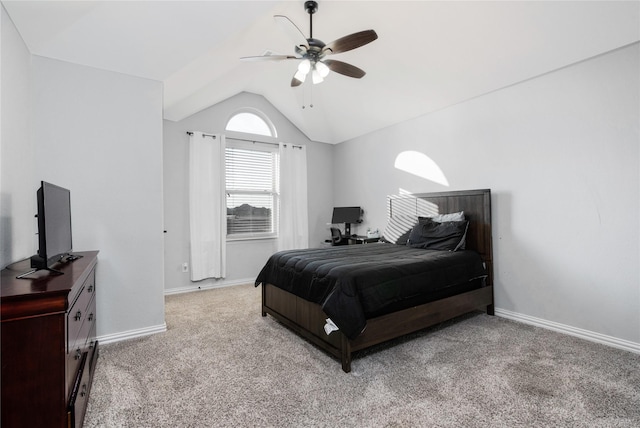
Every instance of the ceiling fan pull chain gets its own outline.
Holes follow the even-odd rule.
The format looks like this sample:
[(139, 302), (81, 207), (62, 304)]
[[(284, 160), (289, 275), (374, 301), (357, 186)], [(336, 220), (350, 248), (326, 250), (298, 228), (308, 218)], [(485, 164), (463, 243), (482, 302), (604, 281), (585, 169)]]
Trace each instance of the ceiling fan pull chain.
[(305, 89), (305, 86), (308, 88), (309, 94), (309, 107), (311, 108), (315, 107), (313, 105), (313, 85), (307, 84), (308, 85), (302, 85), (301, 89), (302, 93), (302, 104), (301, 108), (304, 109), (306, 108), (306, 102), (305, 104), (306, 98), (306, 93), (307, 89)]

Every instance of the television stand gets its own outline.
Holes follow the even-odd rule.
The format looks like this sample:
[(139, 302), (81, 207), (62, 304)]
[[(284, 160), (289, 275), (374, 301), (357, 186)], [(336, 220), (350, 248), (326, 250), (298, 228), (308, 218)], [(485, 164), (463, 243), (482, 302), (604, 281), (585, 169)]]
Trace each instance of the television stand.
[[(69, 257), (71, 255), (67, 254), (64, 256), (60, 257), (60, 259), (49, 266), (46, 260), (38, 255), (31, 256), (30, 261), (30, 266), (32, 269), (15, 277), (18, 279), (34, 279), (47, 276), (55, 276), (65, 274), (60, 270), (54, 269), (50, 266), (52, 266), (63, 261), (65, 257)], [(40, 271), (44, 271), (48, 272), (47, 275), (43, 275), (35, 277), (29, 276)]]
[[(18, 279), (36, 279), (51, 276), (63, 275), (64, 272), (45, 265), (42, 258), (37, 255), (35, 255), (30, 258), (31, 262), (31, 267), (32, 269), (15, 277)], [(82, 255), (78, 254), (67, 253), (67, 254), (63, 256), (56, 262), (52, 265), (58, 264), (62, 264), (64, 265), (70, 262), (74, 261), (83, 257)], [(47, 275), (32, 276), (35, 272), (46, 271)]]
[(31, 275), (36, 273), (37, 272), (48, 271), (47, 275), (42, 275), (42, 277), (49, 276), (55, 276), (62, 275), (65, 273), (63, 272), (55, 269), (49, 268), (35, 268), (16, 276), (16, 279), (34, 279), (38, 277), (31, 277)]

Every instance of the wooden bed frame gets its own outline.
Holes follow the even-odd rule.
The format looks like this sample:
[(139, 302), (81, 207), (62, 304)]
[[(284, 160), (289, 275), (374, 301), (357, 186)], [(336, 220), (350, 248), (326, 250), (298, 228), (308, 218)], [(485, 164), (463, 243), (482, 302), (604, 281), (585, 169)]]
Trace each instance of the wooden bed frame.
[(407, 196), (389, 197), (388, 214), (411, 211), (412, 214), (425, 215), (463, 211), (470, 222), (466, 238), (466, 248), (477, 251), (487, 266), (488, 276), (485, 287), (367, 320), (367, 326), (364, 332), (354, 339), (348, 339), (340, 330), (327, 335), (324, 330), (325, 321), (328, 317), (322, 310), (320, 305), (305, 300), (295, 295), (270, 284), (262, 284), (262, 316), (269, 314), (283, 324), (326, 351), (341, 360), (343, 371), (348, 373), (351, 369), (352, 353), (395, 338), (411, 333), (476, 310), (485, 310), (490, 315), (494, 315), (492, 246), (491, 235), (491, 198), (490, 189), (479, 190), (443, 192)]

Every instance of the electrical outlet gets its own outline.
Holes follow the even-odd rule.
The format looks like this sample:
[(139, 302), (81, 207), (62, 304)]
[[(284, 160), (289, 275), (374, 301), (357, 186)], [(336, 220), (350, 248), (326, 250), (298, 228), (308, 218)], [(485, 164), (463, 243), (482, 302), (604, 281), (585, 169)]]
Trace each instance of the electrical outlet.
[(186, 272), (185, 273), (189, 271), (189, 266), (187, 262), (184, 262), (182, 265), (182, 272)]

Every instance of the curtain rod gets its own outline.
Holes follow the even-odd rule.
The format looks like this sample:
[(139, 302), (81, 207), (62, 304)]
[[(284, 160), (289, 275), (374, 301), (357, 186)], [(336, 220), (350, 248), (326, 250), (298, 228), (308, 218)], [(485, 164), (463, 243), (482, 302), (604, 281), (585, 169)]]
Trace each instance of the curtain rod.
[[(211, 137), (215, 139), (217, 135), (209, 134), (202, 133), (203, 137)], [(190, 135), (190, 136), (194, 134), (195, 133), (191, 131), (187, 131), (186, 134)]]
[[(252, 140), (234, 137), (226, 137), (226, 139), (229, 139), (239, 141), (243, 141), (252, 143), (265, 144), (279, 146), (279, 143)], [(302, 149), (303, 147), (304, 146), (298, 145), (292, 145), (292, 147)], [(203, 132), (203, 136), (209, 136), (214, 138), (217, 136), (209, 134), (204, 134)], [(192, 131), (185, 132), (189, 135), (193, 135)], [(286, 146), (286, 143), (283, 144)]]
[[(226, 139), (229, 139), (238, 141), (242, 141), (261, 144), (267, 144), (272, 145), (279, 146), (279, 143), (267, 142), (263, 141), (259, 141), (246, 139), (234, 137), (228, 137), (227, 135)], [(292, 145), (292, 147), (302, 149), (303, 146), (299, 145)], [(288, 144), (286, 143), (282, 143), (286, 146)]]
[(253, 140), (226, 136), (226, 139), (230, 139), (232, 140), (249, 142), (254, 143), (267, 144), (272, 145), (279, 146), (279, 143), (270, 142), (260, 141)]

